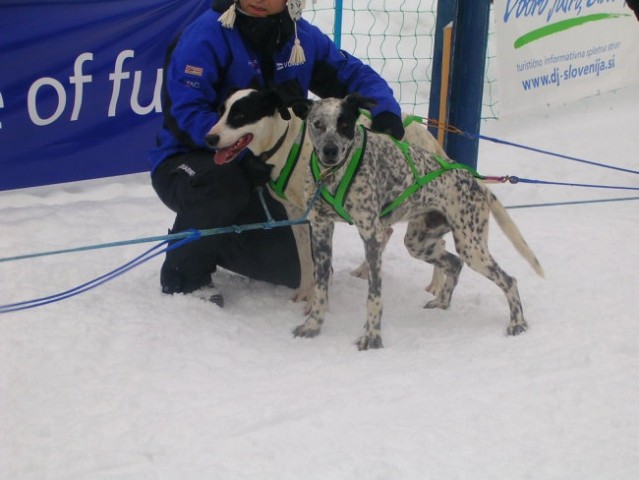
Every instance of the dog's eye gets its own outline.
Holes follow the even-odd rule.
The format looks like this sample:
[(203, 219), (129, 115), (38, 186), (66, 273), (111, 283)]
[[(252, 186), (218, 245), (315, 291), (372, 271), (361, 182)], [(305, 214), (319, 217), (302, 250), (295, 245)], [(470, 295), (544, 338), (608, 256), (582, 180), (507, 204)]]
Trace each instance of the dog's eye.
[(233, 122), (238, 122), (238, 123), (243, 121), (245, 117), (245, 114), (241, 112), (233, 112), (230, 117), (230, 120)]
[(313, 127), (317, 130), (321, 132), (323, 132), (327, 129), (326, 128), (321, 120), (317, 120), (313, 123)]

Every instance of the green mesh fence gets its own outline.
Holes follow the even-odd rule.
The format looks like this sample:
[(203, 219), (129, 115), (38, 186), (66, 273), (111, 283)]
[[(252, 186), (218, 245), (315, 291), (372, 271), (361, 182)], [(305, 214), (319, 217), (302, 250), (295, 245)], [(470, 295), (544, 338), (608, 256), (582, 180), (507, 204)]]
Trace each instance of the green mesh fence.
[[(388, 81), (405, 111), (424, 116), (428, 116), (428, 111), (435, 33), (437, 0), (343, 0), (341, 48), (353, 54), (370, 65)], [(493, 40), (489, 40), (482, 112), (482, 118), (497, 118), (496, 86), (496, 71)], [(304, 17), (334, 37), (335, 13), (335, 2), (327, 0), (308, 0)], [(494, 23), (491, 19), (491, 38)]]

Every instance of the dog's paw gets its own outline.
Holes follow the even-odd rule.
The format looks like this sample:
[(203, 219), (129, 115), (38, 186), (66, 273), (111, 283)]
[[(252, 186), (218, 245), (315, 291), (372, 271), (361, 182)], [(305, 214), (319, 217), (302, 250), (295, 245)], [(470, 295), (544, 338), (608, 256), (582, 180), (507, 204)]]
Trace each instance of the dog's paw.
[(362, 261), (364, 262), (358, 267), (352, 271), (351, 270), (350, 275), (357, 278), (366, 279), (368, 278), (368, 265), (366, 261)]
[(377, 334), (372, 334), (368, 335), (363, 335), (356, 343), (359, 350), (378, 349), (383, 348), (383, 344), (381, 335)]
[(291, 298), (292, 301), (297, 303), (304, 302), (303, 315), (308, 316), (312, 310), (313, 296), (313, 288), (309, 289), (297, 289)]
[(290, 298), (295, 302), (308, 302), (310, 303), (313, 299), (313, 287), (308, 288), (299, 288), (293, 292), (293, 296)]
[(442, 300), (438, 298), (437, 298), (433, 300), (432, 300), (425, 304), (423, 308), (426, 309), (440, 309), (444, 310), (448, 309), (450, 303)]
[(308, 338), (313, 338), (317, 336), (320, 332), (320, 327), (310, 327), (305, 324), (303, 324), (296, 327), (293, 331), (293, 336), (297, 338), (297, 337)]
[(523, 333), (528, 330), (528, 325), (524, 322), (525, 323), (513, 324), (509, 325), (507, 329), (507, 334), (511, 336), (515, 336), (519, 335)]
[(443, 288), (446, 277), (442, 269), (436, 266), (433, 271), (431, 282), (425, 287), (426, 291), (437, 297), (441, 292)]
[(427, 292), (435, 296), (439, 293), (439, 289), (434, 285), (432, 281), (423, 289)]

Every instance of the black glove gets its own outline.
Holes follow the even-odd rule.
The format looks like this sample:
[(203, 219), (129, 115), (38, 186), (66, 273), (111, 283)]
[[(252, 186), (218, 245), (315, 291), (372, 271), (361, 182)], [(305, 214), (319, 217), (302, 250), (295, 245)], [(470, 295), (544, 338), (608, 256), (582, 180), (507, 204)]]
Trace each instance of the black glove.
[(264, 185), (269, 181), (273, 165), (268, 164), (263, 161), (254, 155), (248, 150), (241, 161), (248, 179), (253, 189)]
[(633, 10), (638, 20), (639, 20), (639, 0), (626, 0), (626, 2), (629, 7), (629, 8)]
[(404, 129), (402, 121), (400, 117), (391, 112), (386, 111), (379, 114), (372, 119), (371, 130), (382, 133), (389, 134), (399, 141), (404, 137)]

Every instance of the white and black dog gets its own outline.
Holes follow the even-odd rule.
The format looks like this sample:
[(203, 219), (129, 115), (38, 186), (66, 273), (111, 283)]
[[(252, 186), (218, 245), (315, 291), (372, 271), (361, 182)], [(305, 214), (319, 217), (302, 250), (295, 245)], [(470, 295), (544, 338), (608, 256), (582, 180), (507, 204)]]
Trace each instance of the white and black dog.
[[(347, 220), (356, 225), (364, 242), (369, 284), (365, 330), (357, 343), (360, 349), (382, 348), (381, 329), (381, 256), (388, 226), (399, 221), (409, 221), (404, 243), (411, 255), (435, 266), (444, 272), (436, 298), (427, 304), (426, 308), (447, 308), (459, 276), (463, 261), (498, 285), (506, 296), (510, 310), (510, 321), (507, 332), (512, 335), (522, 333), (528, 327), (523, 314), (516, 281), (500, 268), (489, 253), (487, 243), (489, 217), (491, 213), (519, 252), (539, 274), (544, 275), (541, 266), (505, 210), (493, 194), (479, 183), (466, 169), (453, 166), (442, 156), (420, 146), (397, 142), (387, 135), (373, 133), (358, 125), (360, 110), (373, 107), (372, 101), (355, 94), (340, 100), (301, 101), (294, 107), (295, 113), (307, 121), (302, 121), (285, 108), (275, 94), (243, 91), (230, 97), (220, 121), (212, 128), (209, 143), (219, 150), (215, 161), (231, 160), (239, 146), (247, 146), (257, 155), (264, 154), (265, 161), (270, 162), (269, 154), (280, 144), (298, 144), (303, 150), (316, 151), (316, 159), (292, 171), (285, 194), (293, 204), (304, 206), (315, 192), (317, 181), (314, 172), (321, 182), (323, 201), (315, 202), (310, 214), (315, 270), (315, 288), (310, 313), (305, 322), (294, 330), (295, 336), (314, 337), (320, 332), (326, 310), (332, 253), (332, 237), (334, 221)], [(451, 231), (461, 259), (445, 250), (443, 235)], [(287, 162), (276, 162), (272, 178), (280, 179), (287, 168)], [(251, 103), (253, 108), (235, 108), (244, 100)], [(312, 157), (310, 152), (303, 159)]]
[[(215, 162), (219, 164), (233, 161), (245, 147), (269, 164), (273, 165), (272, 180), (269, 185), (274, 197), (283, 203), (290, 219), (302, 217), (308, 203), (303, 193), (313, 148), (304, 121), (291, 113), (274, 91), (245, 89), (232, 93), (220, 107), (220, 118), (207, 137), (209, 145), (216, 149)], [(292, 298), (296, 301), (308, 301), (305, 313), (309, 313), (314, 289), (313, 264), (308, 225), (295, 225), (293, 230), (300, 259), (301, 273), (301, 285)], [(405, 140), (444, 157), (445, 153), (436, 140), (422, 124), (408, 120), (405, 129)], [(433, 272), (433, 279), (426, 290), (435, 294), (443, 283), (443, 273), (436, 267)], [(360, 277), (367, 278), (367, 264), (365, 262), (351, 274)], [(370, 127), (370, 117), (361, 114), (357, 122)], [(392, 230), (388, 228), (385, 232), (385, 242)]]

